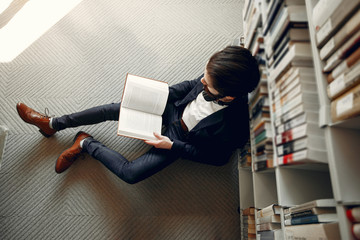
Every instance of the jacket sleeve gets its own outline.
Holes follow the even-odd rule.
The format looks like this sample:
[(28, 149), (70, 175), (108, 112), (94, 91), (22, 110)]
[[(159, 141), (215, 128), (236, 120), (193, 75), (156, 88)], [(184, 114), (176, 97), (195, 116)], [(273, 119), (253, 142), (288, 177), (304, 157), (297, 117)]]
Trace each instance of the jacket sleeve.
[(203, 76), (202, 74), (201, 76), (197, 78), (198, 79), (184, 81), (180, 83), (173, 85), (169, 87), (169, 93), (168, 102), (175, 102), (175, 101), (183, 99), (192, 89), (196, 86)]

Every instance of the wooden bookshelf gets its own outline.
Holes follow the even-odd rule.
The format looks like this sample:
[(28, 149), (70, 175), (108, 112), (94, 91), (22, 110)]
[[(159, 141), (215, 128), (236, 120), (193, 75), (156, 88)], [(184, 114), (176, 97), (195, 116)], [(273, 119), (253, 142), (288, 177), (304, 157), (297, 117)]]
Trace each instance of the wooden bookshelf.
[[(291, 0), (287, 1), (269, 0), (246, 0), (243, 13), (245, 30), (245, 47), (254, 46), (252, 41), (256, 41), (257, 32), (261, 32), (263, 26), (268, 26), (269, 17), (267, 13), (271, 12), (272, 7), (280, 4), (279, 2), (294, 4), (305, 4), (308, 28), (310, 37), (309, 42), (312, 54), (312, 66), (315, 72), (314, 81), (317, 87), (318, 105), (318, 128), (324, 132), (325, 149), (327, 156), (327, 161), (306, 161), (302, 164), (291, 164), (281, 165), (275, 164), (274, 168), (257, 172), (253, 169), (244, 169), (239, 164), (239, 182), (240, 208), (246, 208), (252, 206), (259, 210), (275, 203), (285, 208), (301, 204), (313, 200), (325, 198), (335, 198), (337, 206), (338, 223), (342, 239), (355, 239), (351, 232), (351, 224), (346, 215), (346, 210), (350, 207), (360, 205), (360, 173), (360, 158), (357, 151), (360, 141), (360, 116), (337, 122), (331, 122), (331, 104), (327, 92), (328, 83), (323, 70), (325, 63), (320, 57), (320, 49), (316, 42), (316, 30), (313, 24), (313, 9), (320, 0)], [(282, 232), (283, 239), (287, 239), (282, 211)], [(271, 123), (273, 136), (276, 131), (273, 117), (271, 117)], [(272, 159), (277, 160), (276, 144), (273, 140), (274, 155)], [(272, 67), (267, 66), (268, 76), (272, 74), (271, 71), (275, 71)], [(252, 156), (254, 159), (254, 139), (250, 139), (252, 144)], [(270, 31), (263, 35), (265, 48), (267, 43), (266, 36)], [(257, 22), (248, 23), (254, 16)], [(275, 104), (270, 96), (270, 107)], [(359, 9), (358, 3), (352, 12)], [(269, 96), (273, 89), (269, 86)], [(267, 81), (272, 81), (271, 77)]]

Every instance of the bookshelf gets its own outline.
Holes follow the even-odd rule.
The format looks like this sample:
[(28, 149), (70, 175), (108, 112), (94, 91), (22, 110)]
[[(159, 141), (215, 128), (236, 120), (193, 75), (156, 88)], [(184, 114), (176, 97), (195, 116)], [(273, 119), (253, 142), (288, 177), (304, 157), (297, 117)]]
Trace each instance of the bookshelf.
[[(324, 0), (245, 0), (243, 12), (245, 40), (245, 46), (255, 55), (265, 60), (264, 66), (259, 62), (262, 73), (261, 84), (267, 83), (268, 91), (262, 95), (268, 96), (271, 128), (267, 130), (272, 133), (272, 157), (266, 157), (266, 168), (259, 168), (259, 142), (255, 142), (259, 121), (255, 122), (255, 116), (253, 108), (256, 104), (256, 94), (249, 95), (251, 123), (250, 135), (252, 167), (244, 167), (239, 164), (239, 180), (240, 210), (255, 206), (255, 212), (260, 211), (273, 203), (282, 206), (280, 235), (276, 235), (276, 239), (281, 235), (280, 239), (291, 239), (284, 224), (284, 209), (318, 199), (335, 198), (339, 230), (342, 239), (356, 239), (351, 232), (352, 223), (347, 219), (346, 210), (360, 204), (360, 158), (357, 151), (360, 141), (360, 115), (351, 118), (334, 120), (334, 102), (344, 96), (348, 90), (342, 95), (330, 100), (328, 93), (328, 74), (323, 71), (330, 60), (326, 61), (323, 54), (324, 49), (332, 39), (328, 37), (320, 43), (320, 31), (324, 31), (324, 26), (332, 30), (329, 36), (335, 36), (355, 14), (360, 8), (360, 2), (351, 0), (330, 0), (328, 10), (333, 26), (329, 27), (329, 20), (323, 18), (320, 30), (316, 24), (320, 23), (319, 16), (325, 16), (324, 9), (316, 10)], [(301, 94), (306, 97), (316, 96), (316, 100), (312, 100), (302, 110), (306, 116), (316, 116), (316, 122), (313, 117), (305, 119), (305, 124), (314, 126), (318, 129), (306, 130), (308, 134), (304, 138), (314, 138), (307, 142), (307, 153), (296, 160), (295, 154), (280, 157), (279, 147), (285, 148), (287, 144), (279, 145), (276, 138), (284, 124), (278, 124), (279, 116), (287, 114), (284, 110), (286, 105), (279, 105), (279, 94), (286, 86), (284, 82), (291, 77), (291, 69), (298, 68), (312, 69), (313, 72), (302, 78)], [(307, 40), (296, 39), (280, 51), (275, 49), (284, 44), (281, 40), (287, 36), (285, 32), (292, 28), (306, 28), (309, 35)], [(314, 92), (307, 92), (305, 86), (313, 86)], [(356, 36), (360, 31), (358, 27), (352, 34)], [(336, 53), (334, 46), (334, 50), (327, 58), (331, 58)], [(294, 46), (303, 48), (297, 52)], [(257, 231), (257, 238), (261, 239), (261, 234)], [(295, 51), (294, 56), (289, 56), (291, 51)], [(289, 113), (296, 105), (289, 107)], [(245, 236), (241, 239), (253, 239)], [(313, 12), (320, 15), (313, 16)], [(297, 141), (291, 138), (290, 142)], [(316, 136), (311, 136), (316, 131)], [(284, 117), (280, 120), (285, 122)], [(279, 135), (284, 136), (281, 131)]]

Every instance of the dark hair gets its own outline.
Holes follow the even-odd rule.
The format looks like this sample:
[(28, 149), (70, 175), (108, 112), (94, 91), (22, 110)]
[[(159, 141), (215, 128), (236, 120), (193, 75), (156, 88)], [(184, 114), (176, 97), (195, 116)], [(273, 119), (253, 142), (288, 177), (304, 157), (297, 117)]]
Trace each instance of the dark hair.
[(238, 46), (229, 46), (212, 55), (206, 67), (207, 72), (211, 79), (216, 90), (223, 95), (236, 97), (245, 95), (255, 89), (260, 80), (260, 75), (258, 65), (256, 60), (248, 49)]

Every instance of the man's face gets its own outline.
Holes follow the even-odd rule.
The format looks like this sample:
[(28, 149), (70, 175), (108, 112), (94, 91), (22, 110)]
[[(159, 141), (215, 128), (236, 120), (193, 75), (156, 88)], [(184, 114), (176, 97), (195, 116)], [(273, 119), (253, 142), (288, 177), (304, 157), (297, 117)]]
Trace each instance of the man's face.
[(209, 75), (205, 67), (204, 77), (201, 80), (202, 83), (204, 87), (204, 91), (210, 96), (216, 100), (223, 98), (224, 96), (219, 93), (213, 86), (213, 84), (212, 80)]

